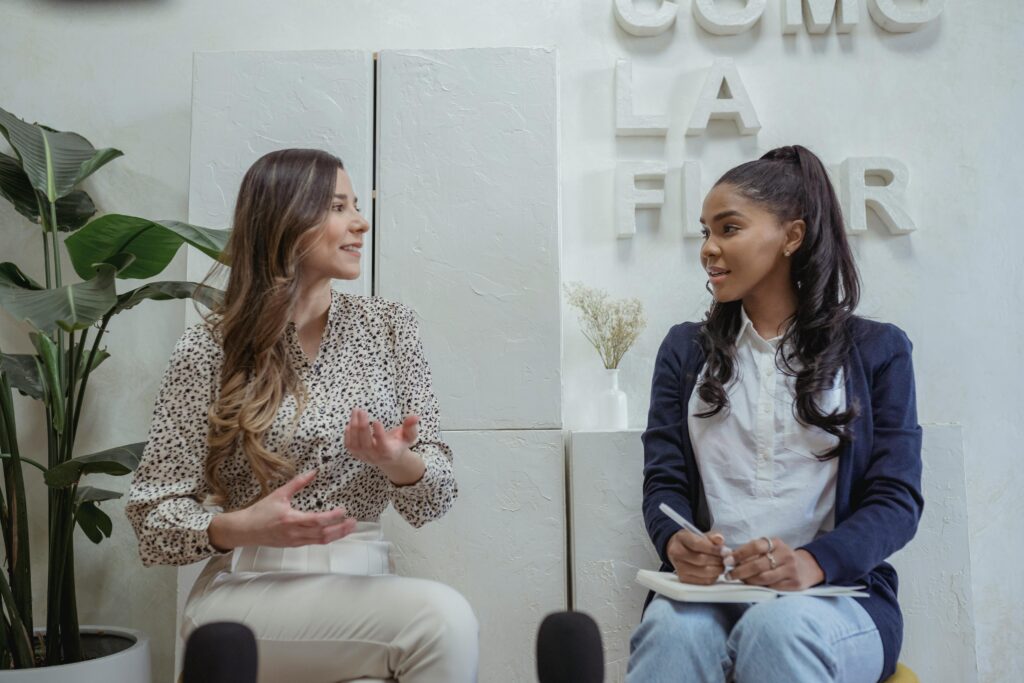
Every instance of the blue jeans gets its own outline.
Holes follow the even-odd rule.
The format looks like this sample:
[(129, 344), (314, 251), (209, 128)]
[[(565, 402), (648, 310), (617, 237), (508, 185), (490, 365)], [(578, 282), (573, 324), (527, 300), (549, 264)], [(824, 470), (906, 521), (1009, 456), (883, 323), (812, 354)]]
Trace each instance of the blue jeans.
[(853, 597), (827, 598), (804, 596), (790, 596), (755, 604), (721, 604), (676, 602), (659, 595), (650, 603), (641, 623), (633, 633), (626, 683), (724, 683), (875, 683), (881, 675), (883, 656), (881, 640), (873, 621)]

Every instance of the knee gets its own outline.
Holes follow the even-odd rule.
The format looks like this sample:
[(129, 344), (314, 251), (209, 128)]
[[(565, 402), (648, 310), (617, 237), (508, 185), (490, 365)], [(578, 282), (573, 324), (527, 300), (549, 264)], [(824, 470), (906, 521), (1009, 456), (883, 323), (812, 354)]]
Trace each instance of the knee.
[(479, 625), (472, 607), (463, 595), (449, 586), (438, 583), (430, 583), (422, 593), (413, 621), (419, 621), (429, 639), (436, 642), (457, 644), (461, 647), (468, 642), (476, 643), (479, 635)]
[(740, 649), (744, 644), (769, 647), (775, 650), (795, 648), (809, 642), (821, 642), (824, 637), (811, 605), (798, 596), (792, 596), (753, 605), (746, 611), (733, 630), (730, 640)]
[(702, 642), (707, 640), (708, 626), (699, 605), (693, 604), (682, 604), (663, 599), (655, 599), (649, 605), (640, 624), (635, 630), (631, 640), (631, 650), (636, 650), (648, 648), (658, 649), (687, 650), (692, 649), (699, 652), (703, 647)]

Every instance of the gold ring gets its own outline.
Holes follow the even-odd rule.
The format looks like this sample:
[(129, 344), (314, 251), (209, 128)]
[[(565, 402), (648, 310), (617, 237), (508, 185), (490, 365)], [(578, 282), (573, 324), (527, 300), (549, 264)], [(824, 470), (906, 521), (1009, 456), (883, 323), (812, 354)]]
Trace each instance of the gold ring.
[(777, 562), (770, 550), (766, 555), (770, 565), (770, 569), (774, 570), (777, 566)]

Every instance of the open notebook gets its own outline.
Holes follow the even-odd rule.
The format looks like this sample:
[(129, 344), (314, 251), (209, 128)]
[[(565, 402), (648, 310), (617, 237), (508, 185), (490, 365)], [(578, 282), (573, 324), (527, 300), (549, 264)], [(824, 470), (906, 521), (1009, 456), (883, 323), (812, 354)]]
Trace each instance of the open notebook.
[(717, 583), (705, 586), (680, 582), (674, 573), (640, 569), (635, 580), (640, 584), (660, 594), (677, 601), (716, 603), (737, 603), (760, 602), (790, 595), (801, 595), (831, 597), (847, 596), (858, 598), (869, 597), (863, 586), (840, 586), (820, 585), (800, 591), (781, 591), (765, 587), (748, 585), (738, 581), (727, 581), (720, 578)]

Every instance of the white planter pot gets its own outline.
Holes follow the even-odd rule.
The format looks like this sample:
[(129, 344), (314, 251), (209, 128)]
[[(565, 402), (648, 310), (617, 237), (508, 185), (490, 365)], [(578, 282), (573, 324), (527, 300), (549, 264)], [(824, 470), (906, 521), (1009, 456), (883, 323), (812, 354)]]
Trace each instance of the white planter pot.
[(618, 374), (618, 369), (604, 369), (604, 375), (605, 388), (597, 394), (596, 399), (595, 421), (597, 430), (626, 430), (628, 425), (628, 403), (626, 394), (619, 389)]
[(132, 642), (127, 648), (108, 655), (77, 663), (46, 667), (0, 672), (0, 682), (9, 683), (152, 683), (149, 638), (144, 633), (130, 629), (82, 625), (81, 630), (83, 637), (83, 647), (88, 655), (92, 645), (102, 639), (108, 642), (113, 638)]

